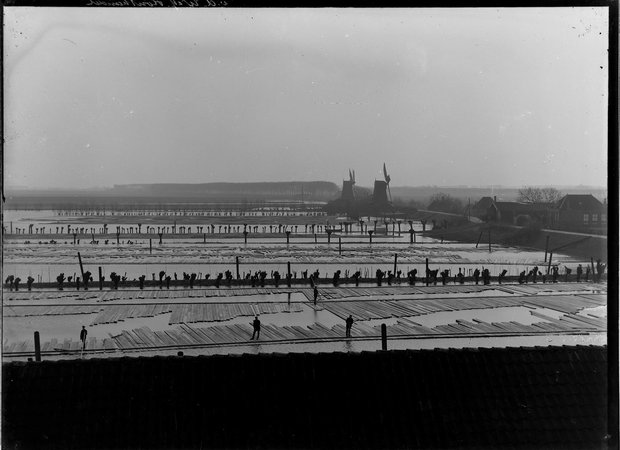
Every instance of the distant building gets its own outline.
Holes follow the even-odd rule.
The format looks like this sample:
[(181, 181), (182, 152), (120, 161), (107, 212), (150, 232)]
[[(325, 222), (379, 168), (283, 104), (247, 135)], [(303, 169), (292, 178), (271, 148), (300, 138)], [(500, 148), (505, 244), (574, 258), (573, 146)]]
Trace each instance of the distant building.
[(494, 198), (488, 196), (483, 197), (471, 207), (470, 214), (471, 216), (476, 217), (484, 221), (488, 221), (488, 210), (494, 201)]
[(345, 201), (351, 201), (351, 202), (355, 200), (354, 189), (354, 181), (350, 180), (343, 180), (343, 185), (342, 190), (341, 199)]
[(373, 203), (378, 204), (388, 204), (387, 186), (387, 182), (380, 180), (375, 180), (374, 184), (373, 197)]
[(549, 226), (551, 215), (550, 211), (553, 205), (546, 203), (531, 203), (509, 202), (501, 202), (493, 201), (487, 209), (487, 220), (513, 225), (523, 226), (533, 222), (537, 222), (544, 226)]
[(551, 211), (551, 226), (558, 229), (589, 232), (598, 232), (607, 229), (607, 205), (602, 203), (590, 194), (585, 195), (577, 194), (568, 194), (563, 197)]

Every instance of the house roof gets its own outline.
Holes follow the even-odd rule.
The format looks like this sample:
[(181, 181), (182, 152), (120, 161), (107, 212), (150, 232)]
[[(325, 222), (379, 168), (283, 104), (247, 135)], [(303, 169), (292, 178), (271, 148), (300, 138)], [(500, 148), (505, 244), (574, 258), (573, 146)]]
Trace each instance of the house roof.
[(488, 207), (494, 207), (500, 211), (510, 211), (528, 213), (526, 212), (543, 211), (549, 209), (552, 205), (545, 203), (531, 203), (509, 202), (494, 202)]
[(603, 205), (600, 201), (590, 194), (566, 194), (563, 198), (559, 200), (557, 208), (567, 210), (598, 211), (604, 209)]
[(28, 448), (327, 448), (486, 448), (536, 449), (545, 448), (604, 448), (607, 429), (607, 348), (578, 346), (490, 349), (464, 349), (310, 354), (306, 353), (217, 356), (92, 359), (48, 362), (3, 364), (3, 443)]
[(493, 198), (489, 196), (486, 196), (481, 198), (478, 202), (477, 201), (473, 207), (473, 209), (479, 210), (477, 209), (482, 209), (486, 210), (493, 202)]

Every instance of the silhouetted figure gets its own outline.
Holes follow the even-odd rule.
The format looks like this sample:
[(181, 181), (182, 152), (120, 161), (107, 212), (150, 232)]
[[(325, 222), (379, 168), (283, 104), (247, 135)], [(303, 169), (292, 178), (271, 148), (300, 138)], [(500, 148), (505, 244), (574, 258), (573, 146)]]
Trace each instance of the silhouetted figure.
[(28, 276), (27, 281), (27, 287), (28, 291), (30, 291), (32, 287), (33, 281), (34, 283), (34, 278), (30, 276)]
[(385, 274), (386, 273), (380, 270), (382, 269), (377, 269), (376, 272), (377, 286), (381, 286), (382, 284), (382, 280)]
[(446, 270), (442, 271), (440, 275), (441, 275), (442, 281), (442, 285), (446, 285), (446, 281), (449, 274), (449, 270), (448, 269), (444, 269)]
[(361, 275), (360, 271), (357, 271), (353, 274), (352, 278), (353, 278), (355, 282), (355, 286), (359, 286), (359, 279), (361, 276)]
[(121, 280), (121, 276), (116, 274), (117, 273), (113, 272), (110, 274), (110, 278), (113, 284), (113, 289), (118, 290), (118, 287)]
[(458, 280), (459, 284), (464, 284), (464, 278), (465, 278), (464, 274), (461, 269), (460, 267), (457, 275), (456, 276)]
[(591, 270), (590, 271), (590, 267), (588, 264), (586, 267), (585, 277), (585, 281), (587, 282), (589, 281), (589, 277)]
[(11, 292), (13, 289), (13, 285), (15, 277), (12, 275), (10, 275), (6, 278), (5, 283), (6, 285), (9, 289)]
[(80, 332), (80, 340), (82, 343), (82, 348), (83, 352), (85, 350), (87, 335), (88, 334), (86, 328), (85, 330), (85, 326), (82, 326), (82, 330)]
[[(195, 279), (196, 281), (197, 275), (194, 273), (193, 272), (190, 276), (189, 283), (190, 288), (193, 289), (194, 283)], [(167, 283), (169, 287), (170, 277), (167, 277)]]
[(75, 278), (76, 290), (79, 290), (80, 288), (80, 282), (81, 278), (79, 277), (77, 277)]
[(433, 284), (436, 285), (437, 283), (437, 277), (439, 270), (440, 269), (433, 269), (435, 270), (428, 269), (426, 273), (427, 279), (432, 280)]
[(341, 272), (342, 271), (338, 270), (334, 273), (333, 278), (333, 280), (332, 281), (334, 286), (336, 287), (338, 284), (340, 277)]
[(351, 337), (351, 331), (354, 321), (351, 315), (349, 315), (345, 322), (346, 324), (346, 337), (349, 338)]
[(254, 340), (255, 336), (257, 341), (260, 337), (260, 329), (261, 325), (260, 321), (256, 315), (255, 318), (251, 324), (253, 327), (253, 332), (252, 336), (250, 340)]
[(144, 284), (146, 276), (145, 275), (141, 275), (139, 278), (139, 287), (142, 291), (144, 288)]
[(158, 275), (159, 275), (159, 287), (161, 290), (163, 286), (163, 282), (165, 275), (165, 271), (160, 271)]
[(558, 273), (559, 271), (558, 266), (554, 266), (552, 269), (552, 277), (553, 283), (557, 283)]
[(507, 272), (507, 270), (505, 269), (499, 274), (498, 279), (499, 284), (501, 284), (503, 279), (505, 276)]
[(490, 283), (490, 272), (488, 268), (484, 268), (482, 272), (483, 284), (485, 285), (489, 285)]
[(596, 266), (597, 274), (597, 282), (600, 282), (601, 278), (604, 273), (606, 268), (606, 264), (601, 263), (601, 260), (599, 259), (598, 258)]
[(313, 292), (314, 294), (314, 303), (316, 306), (319, 293), (317, 286), (315, 284)]
[(276, 288), (279, 286), (279, 281), (281, 277), (278, 271), (275, 271), (273, 274), (274, 283)]
[(525, 271), (521, 271), (519, 275), (518, 282), (519, 284), (523, 284), (525, 281), (526, 273)]
[(565, 268), (565, 282), (568, 282), (569, 277), (572, 271), (570, 268), (566, 267)]
[(576, 270), (576, 277), (577, 275), (576, 281), (579, 282), (580, 282), (580, 279), (583, 273), (583, 268), (581, 264), (579, 264)]
[(391, 285), (393, 280), (394, 276), (391, 271), (388, 271), (387, 278), (388, 285)]
[(221, 281), (223, 277), (223, 274), (221, 273), (220, 272), (216, 278), (215, 283), (216, 288), (219, 288), (220, 286)]
[(14, 283), (15, 291), (18, 291), (19, 289), (19, 285), (21, 281), (22, 280), (18, 277), (17, 276), (14, 280)]
[(536, 283), (536, 280), (537, 276), (540, 272), (537, 266), (535, 266), (532, 270), (531, 272), (532, 280), (533, 283)]
[(412, 270), (410, 270), (407, 274), (410, 286), (411, 285), (415, 285), (416, 283), (417, 268)]
[(171, 278), (169, 275), (165, 277), (166, 284), (166, 288), (169, 289), (170, 287)]
[(92, 280), (92, 275), (90, 271), (86, 271), (84, 274), (84, 281), (83, 279), (84, 289), (87, 290), (88, 290), (88, 282)]
[(473, 274), (476, 286), (477, 285), (479, 284), (480, 273), (480, 270), (477, 268), (476, 268)]

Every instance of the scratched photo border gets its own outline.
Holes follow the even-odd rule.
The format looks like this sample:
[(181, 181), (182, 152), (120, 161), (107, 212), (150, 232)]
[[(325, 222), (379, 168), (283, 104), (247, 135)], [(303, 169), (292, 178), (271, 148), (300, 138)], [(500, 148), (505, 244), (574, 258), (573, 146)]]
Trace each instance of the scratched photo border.
[[(619, 188), (618, 179), (618, 54), (618, 1), (564, 1), (560, 0), (540, 1), (517, 1), (459, 0), (455, 1), (439, 0), (420, 0), (415, 2), (415, 8), (439, 7), (443, 8), (528, 7), (609, 7), (609, 25), (608, 96), (609, 100), (608, 119), (608, 197), (609, 201), (608, 230), (612, 230), (608, 235), (608, 300), (608, 344), (608, 378), (609, 406), (608, 417), (609, 429), (616, 430), (615, 442), (617, 443), (618, 405), (618, 297), (618, 275), (619, 271), (618, 258), (618, 233), (613, 231), (620, 229), (618, 219)], [(44, 7), (127, 8), (260, 8), (287, 7), (412, 7), (411, 3), (391, 0), (387, 1), (352, 2), (319, 0), (310, 2), (301, 0), (288, 1), (278, 0), (265, 1), (251, 0), (46, 0), (3, 0), (4, 7)], [(4, 136), (4, 123), (8, 119), (3, 107), (1, 131)], [(4, 199), (4, 151), (1, 178)], [(1, 63), (2, 77), (4, 82), (4, 57)], [(2, 103), (4, 106), (4, 90), (2, 90)]]

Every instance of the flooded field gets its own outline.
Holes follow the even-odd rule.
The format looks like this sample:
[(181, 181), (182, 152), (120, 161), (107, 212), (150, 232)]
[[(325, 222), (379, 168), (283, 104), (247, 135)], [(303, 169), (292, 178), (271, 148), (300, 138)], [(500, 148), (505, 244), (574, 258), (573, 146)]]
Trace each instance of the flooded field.
[[(95, 281), (88, 292), (35, 287), (31, 292), (9, 292), (4, 285), (3, 345), (5, 358), (22, 358), (34, 350), (33, 333), (40, 332), (43, 353), (55, 358), (76, 357), (81, 345), (77, 336), (82, 325), (88, 328), (88, 341), (84, 357), (136, 354), (165, 354), (181, 349), (188, 354), (306, 351), (351, 351), (376, 350), (382, 324), (387, 326), (391, 348), (418, 348), (479, 346), (584, 344), (605, 342), (606, 286), (597, 284), (475, 286), (471, 281), (464, 285), (409, 287), (404, 274), (415, 268), (421, 277), (428, 261), (430, 269), (448, 270), (451, 278), (459, 272), (471, 277), (474, 270), (488, 268), (493, 277), (503, 271), (513, 276), (537, 266), (542, 272), (547, 268), (544, 252), (496, 245), (482, 242), (479, 246), (423, 237), (420, 222), (411, 222), (417, 236), (407, 233), (410, 223), (389, 223), (377, 218), (377, 230), (371, 241), (364, 227), (375, 228), (374, 218), (342, 228), (342, 220), (296, 211), (261, 211), (247, 236), (242, 234), (247, 213), (213, 210), (175, 216), (169, 211), (141, 217), (139, 212), (105, 213), (105, 222), (101, 215), (62, 211), (8, 211), (4, 220), (5, 233), (3, 263), (4, 277), (33, 277), (36, 283), (53, 282), (59, 273), (80, 277), (79, 252), (84, 270), (92, 273)], [(242, 278), (263, 270), (270, 279), (277, 270), (283, 279), (289, 269), (294, 280), (318, 271), (320, 278), (331, 278), (338, 269), (344, 279), (358, 270), (364, 278), (373, 278), (376, 270), (393, 271), (395, 262), (403, 278), (382, 289), (367, 283), (359, 288), (319, 285), (319, 303), (314, 305), (309, 285), (284, 289), (243, 287), (229, 290), (204, 287), (194, 291), (175, 285), (172, 289), (140, 291), (135, 287), (114, 291), (96, 289), (98, 269), (107, 280), (113, 271), (133, 281), (144, 274), (149, 281), (163, 271), (173, 279), (183, 280), (183, 274), (195, 273), (200, 281), (227, 271)], [(553, 262), (563, 269), (590, 263), (554, 253)], [(249, 345), (254, 314), (260, 316), (262, 327), (261, 343)], [(352, 338), (344, 341), (344, 320), (349, 314), (355, 318)], [(83, 230), (74, 236), (66, 233), (66, 225)], [(181, 217), (185, 226), (181, 232), (175, 219)], [(224, 218), (230, 222), (222, 228), (217, 222)]]

